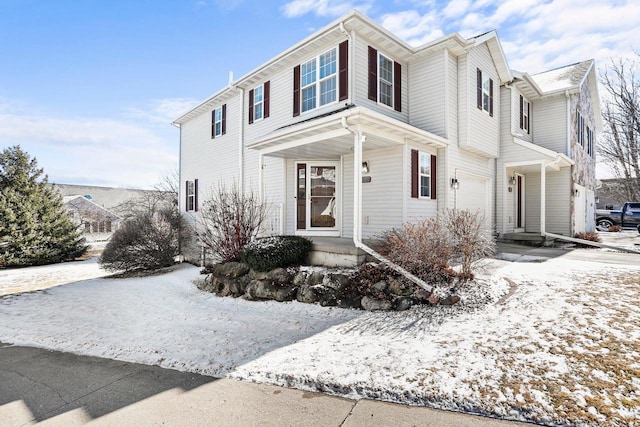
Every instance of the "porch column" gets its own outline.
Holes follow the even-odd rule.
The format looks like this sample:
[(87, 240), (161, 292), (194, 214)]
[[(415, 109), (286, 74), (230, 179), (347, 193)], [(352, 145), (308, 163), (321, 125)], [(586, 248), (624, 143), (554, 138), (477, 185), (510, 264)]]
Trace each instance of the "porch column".
[(541, 199), (540, 204), (540, 231), (541, 235), (544, 235), (546, 228), (546, 169), (546, 165), (544, 161), (541, 162), (540, 179), (540, 195)]
[(359, 130), (354, 133), (354, 175), (353, 173), (354, 181), (354, 201), (353, 224), (353, 237), (359, 242), (361, 241), (362, 233), (361, 229), (362, 213), (362, 190), (361, 192), (362, 184), (362, 145), (366, 138)]

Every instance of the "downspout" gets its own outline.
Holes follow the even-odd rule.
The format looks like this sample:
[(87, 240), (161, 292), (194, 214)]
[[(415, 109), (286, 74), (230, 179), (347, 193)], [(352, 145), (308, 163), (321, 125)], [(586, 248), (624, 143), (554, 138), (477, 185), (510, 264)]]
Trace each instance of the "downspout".
[(433, 287), (400, 266), (394, 263), (371, 248), (366, 245), (361, 241), (362, 211), (362, 194), (361, 190), (362, 174), (361, 164), (362, 154), (362, 144), (366, 138), (362, 133), (351, 128), (347, 123), (346, 117), (343, 116), (341, 120), (342, 127), (354, 135), (354, 199), (353, 240), (355, 247), (361, 249), (370, 255), (402, 275), (420, 287), (429, 292), (433, 292)]

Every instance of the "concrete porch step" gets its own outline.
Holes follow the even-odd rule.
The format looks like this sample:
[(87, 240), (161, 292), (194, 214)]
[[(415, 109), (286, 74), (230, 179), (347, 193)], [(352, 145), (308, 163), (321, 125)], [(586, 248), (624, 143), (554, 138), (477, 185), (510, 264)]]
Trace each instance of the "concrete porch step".
[(553, 240), (540, 235), (539, 233), (531, 232), (522, 232), (520, 233), (506, 233), (502, 235), (497, 239), (499, 242), (512, 243), (517, 243), (526, 245), (531, 246), (548, 246), (552, 244)]
[(313, 242), (312, 249), (307, 259), (308, 264), (313, 265), (332, 267), (354, 267), (361, 264), (365, 261), (366, 253), (360, 249), (356, 248), (352, 240), (347, 238), (327, 237), (309, 237)]

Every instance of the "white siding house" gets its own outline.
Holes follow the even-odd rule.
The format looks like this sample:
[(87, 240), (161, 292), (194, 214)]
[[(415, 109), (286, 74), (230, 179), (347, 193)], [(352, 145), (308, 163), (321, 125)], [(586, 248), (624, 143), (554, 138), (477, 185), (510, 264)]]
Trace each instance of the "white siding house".
[[(195, 219), (209, 188), (221, 183), (258, 191), (271, 207), (267, 232), (354, 239), (355, 243), (406, 222), (432, 217), (447, 209), (468, 209), (485, 215), (487, 226), (499, 233), (552, 231), (567, 234), (576, 231), (572, 183), (591, 190), (593, 170), (575, 171), (591, 160), (573, 157), (574, 145), (570, 137), (575, 120), (597, 127), (598, 100), (592, 91), (595, 80), (593, 67), (584, 70), (590, 81), (574, 84), (575, 76), (558, 90), (558, 74), (531, 76), (511, 71), (494, 30), (467, 40), (456, 33), (415, 49), (360, 12), (354, 10), (238, 79), (174, 121), (180, 128), (180, 209)], [(530, 102), (526, 130), (520, 129), (520, 93)], [(509, 179), (517, 175), (520, 191), (516, 198)], [(519, 205), (519, 223), (514, 226), (515, 211)], [(566, 120), (557, 120), (563, 107)]]

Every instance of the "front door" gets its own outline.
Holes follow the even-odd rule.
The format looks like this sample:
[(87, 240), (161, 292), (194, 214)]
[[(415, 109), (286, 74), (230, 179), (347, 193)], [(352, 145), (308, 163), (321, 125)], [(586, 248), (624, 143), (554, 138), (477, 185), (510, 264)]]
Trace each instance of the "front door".
[(337, 197), (339, 162), (306, 162), (296, 164), (296, 182), (297, 186), (296, 203), (296, 217), (297, 231), (302, 233), (309, 232), (315, 232), (312, 234), (323, 234), (332, 235), (338, 231), (338, 205)]

